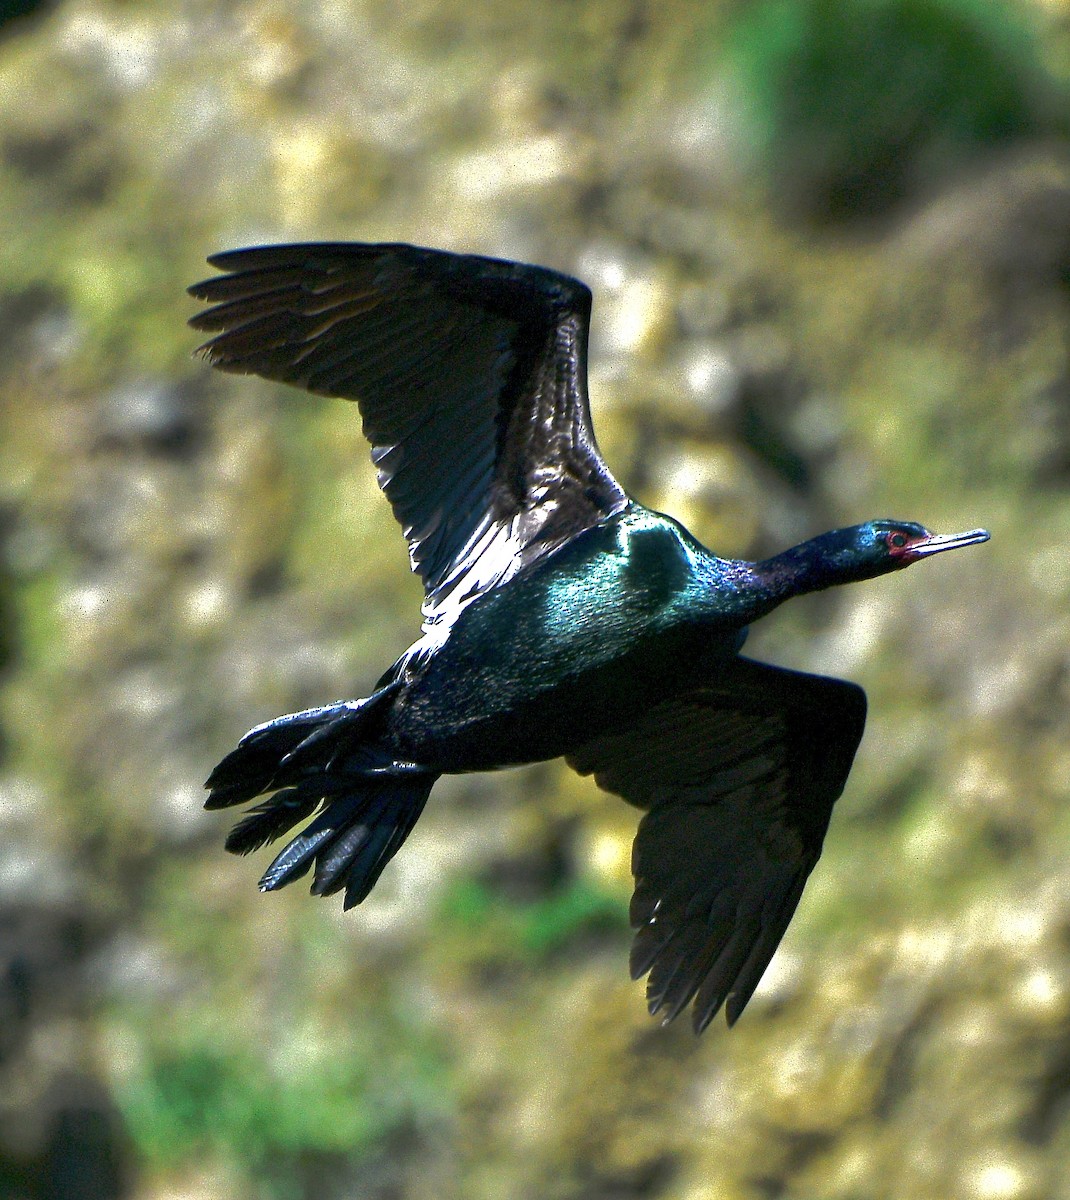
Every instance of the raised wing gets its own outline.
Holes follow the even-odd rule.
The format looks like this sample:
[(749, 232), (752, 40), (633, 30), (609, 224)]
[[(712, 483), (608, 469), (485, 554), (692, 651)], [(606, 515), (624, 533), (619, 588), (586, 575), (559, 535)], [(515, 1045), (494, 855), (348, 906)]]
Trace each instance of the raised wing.
[(190, 293), (215, 305), (191, 320), (192, 327), (217, 334), (200, 349), (212, 365), (229, 372), (252, 373), (358, 402), (380, 481), (409, 542), (411, 565), (424, 581), (428, 620), (486, 590), (625, 506), (628, 500), (601, 460), (590, 425), (585, 361), (592, 294), (579, 280), (542, 268), (397, 244), (323, 244), (264, 246), (218, 254), (208, 260), (226, 274), (192, 286)]
[(633, 979), (649, 972), (647, 992), (649, 1009), (671, 1021), (694, 997), (693, 1024), (701, 1033), (725, 1001), (728, 1024), (734, 1024), (749, 1000), (781, 940), (820, 852), (834, 802), (843, 791), (864, 727), (866, 706), (863, 689), (844, 681), (798, 673), (738, 657), (716, 683), (655, 707), (628, 730), (596, 739), (567, 759), (581, 774), (593, 774), (600, 786), (646, 809), (633, 848), (634, 893), (630, 913), (635, 936), (630, 960)]

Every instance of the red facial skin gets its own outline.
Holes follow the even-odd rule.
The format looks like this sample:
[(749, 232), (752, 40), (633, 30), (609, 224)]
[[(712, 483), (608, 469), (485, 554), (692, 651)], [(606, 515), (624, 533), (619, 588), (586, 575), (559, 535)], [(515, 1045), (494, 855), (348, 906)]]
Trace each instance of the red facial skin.
[(971, 530), (960, 534), (936, 535), (921, 526), (905, 523), (901, 525), (894, 525), (880, 535), (883, 544), (894, 568), (905, 566), (925, 557), (989, 540), (989, 533), (984, 529)]
[(885, 542), (890, 556), (897, 567), (908, 565), (921, 557), (916, 551), (925, 546), (930, 539), (931, 534), (914, 534), (901, 530), (893, 530), (885, 536)]

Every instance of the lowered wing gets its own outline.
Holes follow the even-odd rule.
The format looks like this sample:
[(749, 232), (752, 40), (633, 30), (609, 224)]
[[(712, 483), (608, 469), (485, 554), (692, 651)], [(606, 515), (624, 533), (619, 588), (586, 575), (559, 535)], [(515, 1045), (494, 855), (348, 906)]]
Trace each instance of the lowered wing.
[(630, 913), (635, 935), (631, 957), (633, 979), (649, 972), (647, 992), (650, 1011), (671, 1020), (694, 998), (693, 1023), (700, 1033), (724, 1003), (730, 1026), (744, 1009), (781, 940), (820, 852), (834, 802), (843, 791), (864, 727), (866, 703), (862, 689), (848, 682), (790, 671), (740, 658), (730, 661), (717, 683), (654, 707), (628, 730), (599, 738), (569, 756), (569, 763), (582, 774), (593, 774), (600, 786), (646, 809), (633, 846), (634, 893)]

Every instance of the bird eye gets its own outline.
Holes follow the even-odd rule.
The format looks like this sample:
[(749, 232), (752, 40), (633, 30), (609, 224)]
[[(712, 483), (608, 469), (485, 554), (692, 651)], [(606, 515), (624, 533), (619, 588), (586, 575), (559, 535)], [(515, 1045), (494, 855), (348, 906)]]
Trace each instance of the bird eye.
[(908, 540), (905, 534), (898, 532), (891, 535), (888, 540), (889, 545), (896, 548), (901, 548), (905, 546)]

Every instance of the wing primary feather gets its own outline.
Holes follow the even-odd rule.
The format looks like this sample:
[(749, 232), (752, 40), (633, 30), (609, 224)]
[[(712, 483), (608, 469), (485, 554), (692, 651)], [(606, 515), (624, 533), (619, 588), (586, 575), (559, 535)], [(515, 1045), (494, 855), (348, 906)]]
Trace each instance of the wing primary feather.
[[(411, 314), (399, 324), (393, 308), (384, 308), (378, 319), (363, 320), (352, 338), (341, 341), (335, 350), (322, 345), (315, 345), (317, 377), (329, 373), (338, 377), (340, 368), (351, 362), (359, 362), (360, 373), (365, 377), (364, 387), (374, 386), (377, 379), (375, 372), (379, 365), (395, 358), (398, 352), (399, 335), (406, 335), (412, 338), (425, 334), (433, 327), (422, 314)], [(310, 357), (307, 349), (302, 357)]]
[(197, 352), (208, 358), (214, 367), (224, 363), (249, 362), (255, 364), (251, 369), (256, 370), (256, 364), (264, 360), (269, 352), (290, 347), (303, 341), (297, 317), (287, 313), (282, 321), (276, 313), (257, 313), (238, 324), (230, 325), (222, 332), (199, 347)]
[(707, 892), (700, 903), (690, 902), (683, 912), (671, 911), (663, 918), (674, 928), (679, 930), (687, 945), (685, 954), (677, 954), (677, 941), (671, 944), (675, 964), (668, 975), (655, 966), (651, 974), (651, 985), (659, 994), (659, 1007), (668, 1007), (670, 1011), (665, 1021), (672, 1020), (687, 1004), (705, 977), (706, 972), (735, 928), (737, 902), (730, 888), (722, 887), (712, 896)]
[(649, 1012), (654, 1015), (669, 1003), (673, 985), (701, 951), (706, 939), (705, 931), (695, 924), (678, 925), (672, 938), (659, 955), (651, 968), (647, 985), (647, 1000)]
[(379, 826), (373, 832), (354, 857), (345, 878), (346, 892), (342, 909), (347, 910), (362, 902), (370, 893), (385, 866), (409, 831)]
[(802, 873), (794, 882), (791, 889), (773, 917), (764, 919), (762, 929), (745, 962), (741, 965), (726, 1001), (726, 1018), (729, 1026), (734, 1025), (750, 1000), (782, 940), (787, 927), (799, 903), (806, 881), (806, 874)]
[(629, 965), (630, 975), (633, 980), (638, 980), (649, 971), (658, 957), (674, 936), (674, 928), (650, 922), (637, 931), (631, 948)]
[(280, 293), (300, 290), (307, 278), (307, 273), (301, 268), (294, 267), (287, 270), (278, 269), (270, 272), (247, 272), (221, 275), (200, 281), (187, 288), (187, 293), (196, 298), (221, 306), (233, 301), (239, 301), (271, 292)]
[(693, 1017), (693, 1026), (698, 1034), (704, 1030), (719, 1010), (758, 932), (751, 922), (740, 923), (722, 948), (697, 992)]
[(252, 317), (275, 312), (281, 307), (286, 308), (286, 300), (294, 294), (295, 288), (281, 288), (275, 290), (235, 299), (213, 306), (189, 319), (189, 325), (196, 330), (205, 332), (225, 330)]
[(665, 988), (661, 1006), (666, 1009), (664, 1020), (666, 1024), (676, 1019), (694, 996), (721, 949), (732, 928), (727, 921), (723, 930), (705, 934), (696, 929), (697, 948), (687, 961), (682, 962)]

